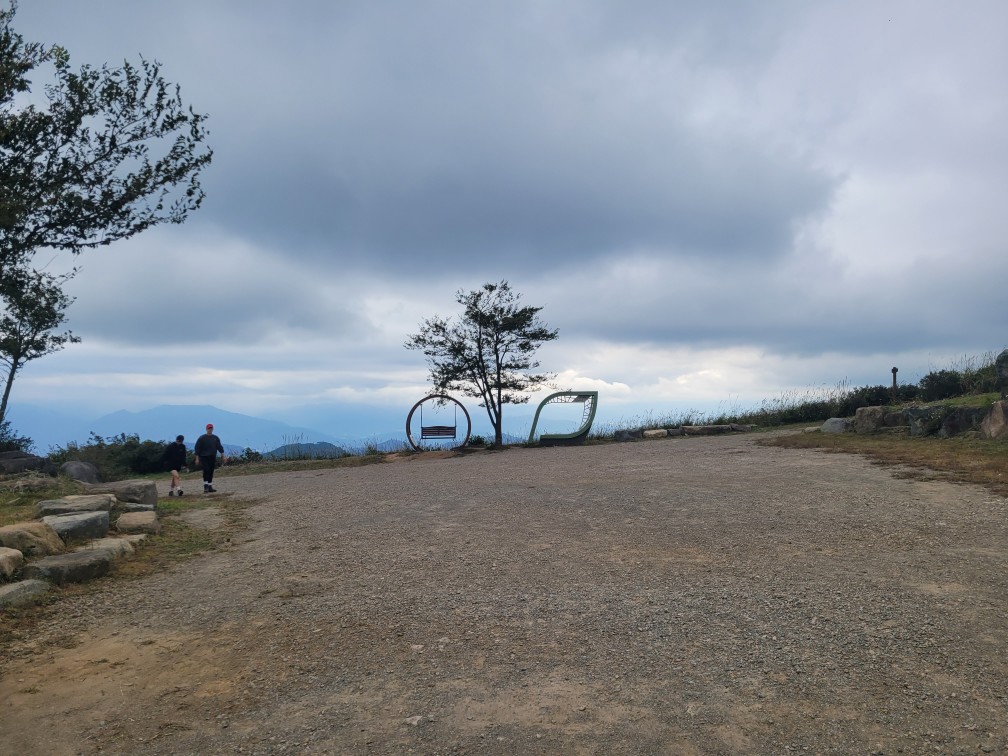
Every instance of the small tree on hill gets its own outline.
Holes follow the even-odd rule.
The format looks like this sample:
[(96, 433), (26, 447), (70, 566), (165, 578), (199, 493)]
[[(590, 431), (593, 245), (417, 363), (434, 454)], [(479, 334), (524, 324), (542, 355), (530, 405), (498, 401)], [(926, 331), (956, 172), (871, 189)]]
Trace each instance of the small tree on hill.
[(54, 333), (65, 321), (65, 310), (74, 301), (63, 292), (61, 287), (74, 273), (57, 276), (41, 272), (20, 268), (9, 272), (0, 280), (0, 295), (4, 308), (0, 316), (0, 363), (5, 366), (7, 371), (0, 400), (0, 424), (5, 421), (8, 402), (13, 383), (17, 374), (28, 362), (60, 350), (68, 343), (77, 343), (81, 340), (70, 332)]
[(541, 307), (519, 306), (520, 295), (512, 291), (506, 280), (496, 284), (487, 283), (477, 290), (457, 293), (456, 300), (465, 309), (456, 322), (437, 316), (421, 322), (419, 332), (409, 337), (404, 346), (422, 351), (427, 359), (435, 389), (442, 392), (460, 391), (465, 395), (479, 399), (494, 429), (496, 446), (502, 444), (502, 414), (504, 404), (523, 404), (530, 399), (526, 394), (552, 381), (554, 374), (529, 372), (540, 366), (533, 356), (541, 344), (557, 338), (557, 331), (549, 329), (538, 317)]

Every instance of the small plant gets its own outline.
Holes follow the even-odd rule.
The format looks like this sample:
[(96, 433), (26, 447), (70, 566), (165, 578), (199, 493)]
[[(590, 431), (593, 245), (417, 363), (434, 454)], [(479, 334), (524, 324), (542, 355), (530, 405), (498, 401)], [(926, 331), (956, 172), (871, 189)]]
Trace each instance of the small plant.
[(4, 420), (0, 425), (0, 452), (9, 451), (14, 451), (29, 452), (34, 448), (34, 443), (32, 439), (27, 437), (18, 436), (11, 426), (8, 420)]

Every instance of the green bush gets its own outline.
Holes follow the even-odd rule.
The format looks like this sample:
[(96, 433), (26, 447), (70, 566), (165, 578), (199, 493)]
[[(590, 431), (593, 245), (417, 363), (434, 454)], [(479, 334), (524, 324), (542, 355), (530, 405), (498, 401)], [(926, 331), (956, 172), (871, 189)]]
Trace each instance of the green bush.
[(18, 436), (10, 425), (9, 421), (4, 420), (0, 425), (0, 452), (12, 451), (31, 452), (34, 446), (34, 442), (31, 438)]
[(933, 371), (924, 376), (920, 382), (920, 398), (924, 401), (935, 401), (959, 396), (964, 394), (963, 378), (961, 372), (949, 369), (944, 369), (937, 371)]
[(154, 473), (163, 471), (162, 456), (167, 443), (148, 440), (141, 441), (137, 435), (121, 434), (104, 438), (92, 431), (86, 444), (70, 442), (64, 447), (58, 447), (49, 454), (49, 458), (57, 467), (70, 460), (80, 460), (94, 465), (103, 480), (119, 480), (133, 475)]

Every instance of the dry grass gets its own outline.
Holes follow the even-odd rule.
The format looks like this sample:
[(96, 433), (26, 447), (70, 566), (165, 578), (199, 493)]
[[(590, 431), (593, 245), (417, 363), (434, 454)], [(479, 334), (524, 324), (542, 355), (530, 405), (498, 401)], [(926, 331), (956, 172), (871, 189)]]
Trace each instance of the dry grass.
[(797, 433), (764, 440), (760, 443), (788, 448), (812, 448), (832, 452), (861, 454), (878, 464), (908, 468), (903, 474), (915, 477), (981, 485), (999, 495), (1008, 497), (1008, 442), (966, 438), (943, 439), (931, 437), (920, 438), (891, 434), (867, 435), (845, 434), (826, 434), (818, 433)]

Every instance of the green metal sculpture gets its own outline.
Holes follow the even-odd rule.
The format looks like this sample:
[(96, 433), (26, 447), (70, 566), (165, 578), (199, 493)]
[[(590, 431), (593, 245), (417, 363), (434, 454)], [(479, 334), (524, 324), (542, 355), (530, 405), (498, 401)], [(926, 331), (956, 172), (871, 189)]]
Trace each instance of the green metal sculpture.
[(565, 391), (552, 394), (544, 399), (537, 409), (527, 443), (533, 443), (540, 414), (545, 406), (552, 403), (580, 403), (584, 404), (581, 426), (572, 433), (564, 434), (542, 434), (539, 439), (540, 446), (569, 445), (583, 444), (586, 440), (595, 417), (598, 397), (598, 391)]

